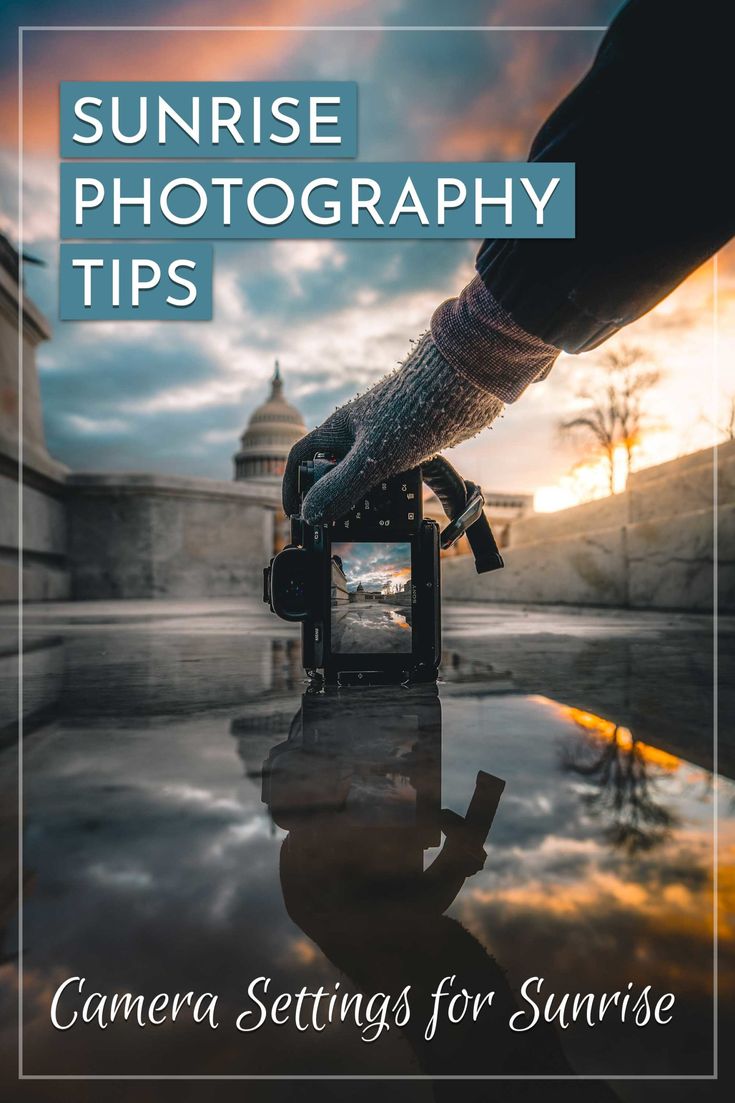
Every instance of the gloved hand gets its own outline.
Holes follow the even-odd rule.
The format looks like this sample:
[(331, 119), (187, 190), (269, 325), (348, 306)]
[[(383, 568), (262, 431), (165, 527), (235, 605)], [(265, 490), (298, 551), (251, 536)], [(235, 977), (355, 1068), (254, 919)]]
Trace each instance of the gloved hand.
[(337, 465), (316, 483), (303, 500), (302, 514), (310, 523), (331, 520), (345, 513), (361, 496), (387, 476), (410, 469), (442, 448), (449, 447), (473, 435), (487, 425), (502, 411), (503, 405), (499, 399), (467, 381), (460, 380), (438, 351), (430, 335), (421, 338), (400, 368), (368, 391), (340, 408), (319, 427), (295, 444), (289, 456), (283, 486), (283, 501), (286, 515), (299, 512), (297, 473), (299, 463), (321, 451), (343, 457)]
[(528, 383), (550, 367), (559, 351), (520, 329), (492, 297), (477, 276), (459, 297), (440, 305), (432, 320), (432, 332), (422, 336), (399, 369), (332, 414), (322, 425), (296, 443), (290, 453), (283, 482), (283, 505), (287, 516), (299, 512), (298, 465), (320, 451), (341, 456), (340, 462), (314, 485), (303, 501), (302, 514), (309, 523), (332, 520), (347, 512), (355, 502), (386, 477), (414, 467), (438, 451), (453, 446), (477, 434), (502, 412), (505, 399), (513, 401)]

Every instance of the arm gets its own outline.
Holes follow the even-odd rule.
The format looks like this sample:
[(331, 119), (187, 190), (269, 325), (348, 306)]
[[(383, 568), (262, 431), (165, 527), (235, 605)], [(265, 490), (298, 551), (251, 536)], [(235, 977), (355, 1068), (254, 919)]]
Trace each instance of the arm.
[(530, 383), (545, 378), (562, 349), (574, 353), (589, 350), (650, 309), (734, 234), (735, 218), (725, 157), (728, 152), (720, 114), (729, 96), (725, 52), (730, 43), (724, 6), (717, 0), (629, 0), (606, 34), (590, 71), (543, 125), (532, 145), (531, 159), (576, 162), (577, 232), (575, 239), (485, 241), (477, 257), (477, 275), (459, 296), (440, 305), (432, 316), (431, 333), (424, 336), (397, 372), (339, 410), (293, 448), (284, 478), (284, 508), (295, 513), (297, 463), (320, 450), (331, 450), (346, 458), (316, 484), (305, 500), (304, 514), (310, 521), (331, 519), (346, 511), (363, 492), (390, 473), (411, 468), (431, 454), (474, 435), (502, 413), (504, 403), (516, 401)]
[(577, 221), (576, 238), (564, 241), (485, 241), (477, 256), (477, 270), (484, 286), (513, 317), (518, 325), (553, 345), (573, 353), (589, 350), (649, 310), (735, 234), (735, 217), (724, 111), (732, 98), (729, 53), (733, 17), (719, 0), (631, 0), (613, 21), (586, 76), (543, 124), (531, 147), (531, 161), (567, 161), (576, 163)]

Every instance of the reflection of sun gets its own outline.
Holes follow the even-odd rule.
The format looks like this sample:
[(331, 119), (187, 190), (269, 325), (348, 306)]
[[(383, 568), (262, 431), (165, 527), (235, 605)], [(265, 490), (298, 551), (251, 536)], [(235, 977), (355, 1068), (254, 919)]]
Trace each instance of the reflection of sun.
[(618, 725), (611, 721), (588, 712), (539, 695), (534, 695), (531, 699), (550, 707), (566, 718), (571, 719), (576, 725), (596, 738), (607, 741), (614, 741), (623, 753), (631, 753), (635, 747), (637, 757), (657, 766), (666, 771), (675, 772), (681, 764), (681, 759), (665, 751), (634, 739), (629, 729)]

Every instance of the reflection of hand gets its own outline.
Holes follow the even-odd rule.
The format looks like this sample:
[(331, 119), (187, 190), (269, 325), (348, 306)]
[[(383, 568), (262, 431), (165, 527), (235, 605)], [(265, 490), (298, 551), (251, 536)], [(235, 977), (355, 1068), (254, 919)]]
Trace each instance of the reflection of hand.
[(347, 512), (353, 504), (384, 478), (412, 468), (441, 449), (455, 445), (474, 435), (501, 413), (504, 404), (497, 397), (461, 376), (442, 356), (430, 335), (426, 334), (417, 343), (401, 367), (370, 390), (339, 409), (319, 427), (295, 444), (289, 456), (283, 486), (284, 511), (289, 515), (299, 512), (297, 481), (298, 464), (322, 451), (343, 457), (338, 464), (315, 484), (303, 501), (302, 514), (308, 522), (331, 520)]
[(449, 856), (461, 866), (465, 876), (470, 876), (480, 871), (484, 866), (487, 854), (483, 846), (470, 838), (466, 820), (461, 816), (449, 809), (441, 809), (441, 827), (446, 837), (446, 841), (441, 853)]

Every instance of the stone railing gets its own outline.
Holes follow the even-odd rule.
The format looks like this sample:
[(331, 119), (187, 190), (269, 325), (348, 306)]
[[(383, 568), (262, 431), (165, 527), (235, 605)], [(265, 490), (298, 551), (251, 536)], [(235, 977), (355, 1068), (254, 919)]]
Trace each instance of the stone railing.
[(624, 493), (550, 514), (531, 514), (512, 525), (510, 547), (504, 549), (505, 571), (478, 577), (469, 558), (446, 560), (443, 564), (444, 594), (449, 599), (594, 605), (640, 608), (669, 608), (707, 611), (713, 609), (714, 537), (717, 522), (719, 609), (735, 611), (735, 441), (717, 448), (717, 472), (714, 467), (715, 450), (707, 449), (633, 474)]

